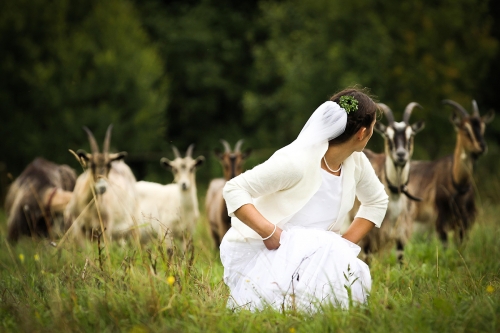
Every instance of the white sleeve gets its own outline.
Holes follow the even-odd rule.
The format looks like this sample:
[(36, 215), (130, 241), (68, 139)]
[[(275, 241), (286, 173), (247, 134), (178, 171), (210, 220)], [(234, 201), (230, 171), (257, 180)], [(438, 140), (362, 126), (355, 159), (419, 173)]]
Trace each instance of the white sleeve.
[(253, 199), (262, 196), (292, 187), (302, 178), (302, 172), (299, 164), (292, 159), (286, 158), (282, 156), (273, 156), (263, 163), (228, 181), (224, 187), (223, 192), (223, 196), (226, 202), (228, 212), (229, 216), (234, 217), (234, 211), (246, 204), (253, 203)]
[(361, 153), (361, 161), (360, 165), (361, 171), (361, 175), (357, 184), (356, 185), (356, 195), (360, 201), (361, 205), (356, 215), (358, 217), (366, 219), (374, 223), (376, 227), (380, 228), (382, 222), (385, 216), (388, 204), (388, 196), (383, 185), (378, 178), (371, 164), (365, 154)]

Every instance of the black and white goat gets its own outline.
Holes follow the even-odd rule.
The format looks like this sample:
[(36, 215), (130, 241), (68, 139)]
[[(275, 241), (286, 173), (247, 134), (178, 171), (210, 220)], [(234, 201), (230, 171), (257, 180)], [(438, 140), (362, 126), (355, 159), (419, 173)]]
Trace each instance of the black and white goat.
[(53, 237), (59, 235), (64, 231), (63, 212), (71, 198), (76, 179), (76, 172), (67, 165), (58, 165), (42, 158), (37, 158), (29, 164), (10, 186), (5, 201), (5, 210), (7, 214), (8, 236), (9, 241), (17, 241), (21, 235)]
[(457, 241), (461, 242), (475, 220), (476, 214), (475, 196), (473, 176), (474, 165), (479, 156), (486, 152), (487, 146), (484, 137), (485, 125), (493, 120), (495, 112), (491, 112), (481, 117), (476, 101), (472, 100), (472, 116), (459, 104), (448, 99), (442, 102), (453, 107), (453, 112), (450, 118), (456, 132), (456, 143), (453, 155), (447, 156), (434, 161), (415, 161), (411, 163), (409, 191), (423, 200), (420, 202), (409, 202), (410, 212), (414, 225), (418, 229), (435, 229), (442, 242), (447, 243), (447, 231), (454, 231)]
[[(410, 169), (410, 162), (413, 152), (414, 136), (424, 128), (424, 121), (419, 121), (410, 125), (410, 116), (415, 107), (421, 107), (417, 102), (411, 102), (406, 107), (403, 116), (403, 121), (396, 123), (391, 109), (386, 105), (381, 103), (377, 104), (386, 117), (388, 122), (387, 127), (378, 121), (374, 129), (384, 137), (384, 153), (377, 154), (367, 149), (363, 151), (370, 161), (377, 175), (384, 186), (389, 198), (389, 202), (387, 212), (380, 228), (373, 229), (361, 240), (359, 244), (366, 255), (376, 252), (395, 243), (398, 251), (398, 257), (401, 258), (403, 249), (411, 234), (412, 228), (407, 212), (407, 201), (419, 201), (420, 199), (412, 194), (408, 189)], [(352, 221), (359, 206), (358, 200), (350, 215)]]
[(78, 240), (91, 237), (93, 232), (97, 230), (106, 235), (111, 240), (123, 240), (126, 236), (134, 235), (139, 215), (138, 211), (137, 196), (135, 186), (136, 180), (130, 168), (123, 161), (127, 152), (113, 153), (109, 152), (112, 124), (107, 130), (103, 146), (103, 151), (99, 153), (99, 148), (91, 131), (85, 127), (91, 147), (91, 154), (79, 149), (76, 154), (77, 158), (86, 168), (85, 172), (78, 176), (72, 198), (65, 210), (65, 219), (68, 228), (72, 230), (71, 234)]
[(224, 177), (211, 180), (206, 195), (205, 208), (211, 228), (212, 236), (217, 247), (219, 246), (225, 234), (231, 226), (231, 221), (228, 215), (226, 203), (222, 195), (223, 188), (227, 181), (242, 173), (243, 169), (243, 165), (252, 150), (248, 149), (244, 152), (241, 152), (241, 147), (243, 140), (241, 139), (234, 145), (234, 152), (227, 141), (221, 140), (224, 147), (223, 153), (218, 150), (214, 152), (221, 163), (223, 170)]

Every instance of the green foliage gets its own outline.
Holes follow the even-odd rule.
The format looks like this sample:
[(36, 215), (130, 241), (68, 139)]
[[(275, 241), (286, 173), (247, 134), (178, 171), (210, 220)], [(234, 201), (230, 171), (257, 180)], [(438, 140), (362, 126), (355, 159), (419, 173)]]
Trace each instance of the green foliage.
[(95, 241), (82, 248), (64, 242), (54, 249), (47, 241), (25, 239), (13, 247), (5, 241), (5, 218), (1, 217), (0, 236), (0, 331), (21, 331), (38, 332), (55, 331), (190, 332), (432, 332), (497, 332), (500, 324), (498, 316), (500, 309), (500, 262), (496, 259), (499, 254), (500, 228), (496, 222), (499, 206), (484, 205), (482, 213), (465, 246), (444, 248), (435, 238), (422, 235), (415, 237), (406, 248), (404, 264), (398, 265), (395, 252), (379, 254), (373, 258), (371, 265), (373, 284), (369, 304), (342, 311), (332, 307), (325, 307), (323, 313), (314, 315), (295, 313), (282, 314), (272, 310), (255, 313), (244, 311), (234, 311), (224, 308), (229, 291), (222, 281), (223, 269), (210, 237), (205, 219), (201, 219), (192, 244), (188, 243), (185, 251), (178, 247), (168, 251), (161, 240), (142, 248), (129, 244), (123, 247), (114, 244), (107, 248)]
[(115, 124), (112, 145), (116, 150), (140, 151), (158, 149), (160, 145), (156, 138), (164, 136), (165, 126), (164, 111), (167, 101), (166, 90), (167, 86), (162, 62), (155, 48), (142, 28), (136, 10), (126, 1), (98, 1), (37, 0), (33, 1), (8, 1), (0, 3), (0, 44), (3, 51), (0, 55), (0, 94), (4, 118), (0, 126), (4, 139), (0, 144), (0, 149), (11, 170), (22, 167), (35, 157), (40, 155), (58, 162), (72, 160), (66, 149), (88, 148), (86, 136), (82, 129), (84, 125), (94, 131), (97, 139), (102, 142), (106, 127), (111, 123)]
[[(197, 152), (207, 157), (207, 165), (199, 170), (199, 178), (205, 181), (219, 174), (219, 166), (211, 157), (221, 138), (234, 142), (244, 137), (246, 146), (255, 149), (248, 167), (264, 160), (276, 149), (293, 141), (313, 110), (335, 92), (353, 84), (368, 87), (378, 99), (392, 108), (398, 119), (407, 103), (417, 101), (425, 108), (415, 111), (412, 119), (426, 120), (426, 129), (415, 140), (415, 159), (431, 159), (451, 153), (454, 142), (453, 128), (448, 119), (452, 110), (440, 104), (443, 98), (453, 99), (469, 108), (472, 97), (477, 100), (482, 114), (496, 104), (494, 84), (498, 67), (495, 61), (499, 53), (499, 24), (492, 19), (498, 11), (496, 3), (488, 0), (432, 1), (412, 0), (408, 1), (264, 0), (254, 2), (201, 0), (177, 1), (145, 0), (68, 1), (64, 0), (21, 0), (0, 2), (0, 105), (2, 116), (0, 150), (8, 171), (15, 176), (36, 156), (40, 155), (60, 163), (74, 162), (67, 149), (88, 148), (86, 137), (81, 127), (87, 125), (101, 142), (108, 123), (114, 123), (113, 149), (130, 151), (129, 161), (138, 179), (167, 180), (158, 165), (159, 158), (170, 154), (170, 144), (174, 144), (182, 151), (195, 142)], [(500, 127), (500, 121), (496, 120), (487, 128), (486, 135), (494, 151)], [(380, 138), (375, 137), (368, 146), (376, 152), (384, 150)], [(488, 168), (496, 173), (495, 163), (488, 159)]]
[(174, 2), (168, 3), (156, 0), (135, 1), (142, 14), (143, 21), (149, 32), (157, 42), (162, 56), (166, 61), (166, 71), (172, 82), (169, 88), (170, 101), (166, 115), (169, 119), (167, 140), (182, 149), (195, 142), (200, 150), (212, 149), (220, 146), (219, 139), (223, 138), (234, 142), (244, 136), (241, 120), (242, 109), (241, 104), (241, 97), (252, 75), (250, 44), (249, 34), (253, 29), (253, 17), (257, 12), (256, 6), (242, 2), (221, 1), (212, 1)]
[(487, 2), (479, 0), (430, 2), (420, 1), (389, 2), (385, 1), (336, 1), (316, 0), (305, 2), (291, 0), (282, 2), (266, 1), (261, 3), (261, 17), (258, 23), (270, 34), (264, 42), (254, 45), (255, 72), (259, 73), (257, 89), (247, 91), (243, 98), (245, 109), (245, 123), (256, 126), (258, 136), (278, 146), (293, 139), (314, 108), (336, 91), (355, 84), (369, 87), (379, 100), (389, 105), (399, 115), (410, 101), (416, 101), (423, 105), (424, 111), (415, 112), (414, 120), (418, 118), (428, 120), (426, 131), (438, 135), (442, 132), (442, 145), (434, 145), (435, 135), (423, 137), (416, 141), (420, 157), (435, 157), (442, 150), (449, 153), (453, 144), (452, 131), (447, 119), (451, 112), (441, 106), (441, 99), (450, 98), (469, 106), (472, 97), (480, 93), (482, 88), (477, 86), (486, 75), (493, 60), (498, 53), (498, 41), (490, 35), (491, 19), (488, 15)]

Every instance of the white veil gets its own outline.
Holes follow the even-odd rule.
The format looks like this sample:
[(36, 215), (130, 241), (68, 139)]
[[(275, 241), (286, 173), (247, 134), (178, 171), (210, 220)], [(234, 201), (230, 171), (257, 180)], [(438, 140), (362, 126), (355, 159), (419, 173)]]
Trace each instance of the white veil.
[(304, 126), (296, 140), (290, 144), (285, 148), (292, 148), (292, 149), (308, 147), (319, 145), (327, 142), (341, 135), (345, 130), (347, 119), (347, 112), (335, 102), (327, 101), (319, 106), (310, 117)]

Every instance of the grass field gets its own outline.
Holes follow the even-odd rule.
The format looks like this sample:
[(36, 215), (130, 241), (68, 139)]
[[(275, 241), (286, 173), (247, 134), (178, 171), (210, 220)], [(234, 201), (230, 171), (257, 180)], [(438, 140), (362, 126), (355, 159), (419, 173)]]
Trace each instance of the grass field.
[(452, 244), (445, 248), (433, 238), (417, 237), (406, 247), (404, 263), (398, 265), (394, 252), (376, 256), (371, 263), (373, 286), (369, 303), (346, 310), (325, 307), (324, 312), (312, 316), (299, 313), (281, 313), (269, 310), (258, 313), (243, 311), (234, 312), (225, 308), (228, 291), (222, 280), (223, 270), (208, 233), (205, 218), (201, 219), (192, 243), (183, 254), (180, 250), (168, 252), (160, 242), (141, 249), (132, 245), (124, 247), (116, 245), (105, 247), (102, 243), (94, 242), (86, 248), (77, 247), (67, 242), (55, 248), (46, 240), (25, 239), (13, 247), (5, 239), (5, 215), (0, 215), (0, 332), (285, 332), (293, 333), (302, 332), (500, 332), (500, 207), (484, 204), (466, 245), (459, 248)]

